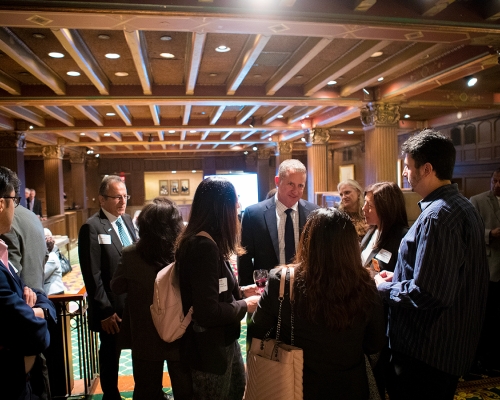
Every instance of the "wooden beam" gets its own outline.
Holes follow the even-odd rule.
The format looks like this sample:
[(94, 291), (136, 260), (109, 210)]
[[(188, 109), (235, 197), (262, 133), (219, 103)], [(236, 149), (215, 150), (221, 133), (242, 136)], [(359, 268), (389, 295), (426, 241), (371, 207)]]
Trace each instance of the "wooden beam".
[(99, 133), (95, 132), (87, 131), (84, 133), (86, 134), (85, 136), (90, 138), (91, 139), (95, 142), (100, 142), (101, 140)]
[(261, 106), (256, 105), (254, 106), (244, 107), (238, 114), (236, 118), (236, 125), (240, 125), (253, 115), (257, 109)]
[(210, 125), (213, 125), (218, 121), (222, 114), (226, 106), (224, 105), (216, 107), (215, 107), (213, 111), (210, 116)]
[(183, 116), (183, 125), (188, 125), (190, 117), (191, 110), (192, 106), (190, 105), (186, 105), (185, 107), (184, 105)]
[(91, 106), (75, 105), (75, 109), (76, 108), (88, 118), (93, 121), (96, 125), (101, 126), (103, 126), (103, 117)]
[(360, 114), (360, 109), (357, 107), (338, 107), (333, 109), (328, 112), (323, 114), (317, 118), (313, 118), (313, 126), (328, 126), (337, 125), (344, 122), (351, 120), (355, 118), (359, 118)]
[(144, 95), (151, 95), (152, 93), (150, 74), (145, 40), (143, 32), (136, 30), (130, 31), (124, 30), (124, 35), (133, 58), (134, 64), (140, 80)]
[(186, 94), (190, 95), (194, 94), (194, 91), (203, 54), (204, 43), (205, 45), (206, 33), (201, 33), (193, 32), (189, 40), (188, 47), (189, 45), (189, 59), (188, 63), (189, 67), (186, 82)]
[(266, 114), (262, 117), (262, 125), (266, 125), (270, 123), (278, 117), (278, 115), (283, 115), (294, 106), (284, 106), (282, 107), (278, 106), (273, 109)]
[(113, 108), (127, 126), (131, 126), (132, 124), (132, 118), (127, 106), (121, 105), (113, 105)]
[(21, 95), (21, 87), (18, 81), (12, 78), (8, 75), (6, 74), (2, 71), (0, 71), (0, 88), (4, 90), (13, 95)]
[(80, 139), (80, 135), (77, 134), (73, 132), (63, 132), (59, 133), (59, 135), (65, 138), (74, 142), (78, 142)]
[(14, 119), (8, 117), (1, 114), (0, 115), (0, 129), (3, 130), (15, 130), (16, 125)]
[(75, 126), (74, 118), (69, 114), (60, 108), (55, 106), (37, 106), (37, 108), (51, 116), (56, 119), (60, 121), (68, 126)]
[(35, 143), (41, 145), (56, 145), (58, 144), (57, 135), (52, 134), (48, 133), (32, 133), (28, 131), (29, 132), (25, 132), (26, 140), (29, 142)]
[(16, 117), (27, 121), (33, 124), (43, 127), (45, 126), (45, 119), (39, 115), (23, 107), (17, 106), (1, 106), (0, 104), (0, 109)]
[(150, 105), (149, 107), (155, 125), (160, 125), (160, 118), (159, 107), (156, 105)]
[(318, 106), (314, 107), (307, 107), (297, 112), (288, 119), (288, 123), (290, 124), (299, 121), (312, 115), (325, 108), (324, 106)]
[(134, 136), (136, 137), (138, 141), (143, 141), (143, 134), (142, 132), (134, 131), (133, 132)]
[(376, 2), (376, 0), (355, 0), (354, 3), (354, 11), (365, 12), (369, 10)]

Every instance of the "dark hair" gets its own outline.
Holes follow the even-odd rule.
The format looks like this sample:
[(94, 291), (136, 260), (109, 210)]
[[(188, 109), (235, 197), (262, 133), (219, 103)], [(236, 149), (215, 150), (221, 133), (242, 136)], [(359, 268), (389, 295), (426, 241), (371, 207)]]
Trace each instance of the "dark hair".
[(305, 295), (299, 297), (299, 301), (306, 301), (306, 313), (305, 318), (314, 323), (324, 322), (329, 329), (342, 330), (347, 329), (357, 317), (366, 318), (370, 308), (367, 303), (371, 303), (376, 295), (376, 290), (374, 282), (366, 269), (362, 267), (360, 249), (356, 230), (348, 214), (333, 208), (324, 208), (313, 211), (310, 215), (301, 235), (295, 261), (297, 262), (296, 289)]
[(176, 260), (182, 258), (183, 247), (187, 240), (201, 231), (205, 231), (210, 234), (217, 244), (221, 257), (227, 259), (233, 254), (242, 255), (244, 252), (240, 245), (240, 228), (239, 221), (237, 217), (237, 208), (238, 200), (234, 186), (227, 179), (220, 177), (210, 177), (203, 180), (199, 185), (195, 193), (187, 227), (178, 239), (176, 247)]
[(16, 192), (15, 193), (15, 197), (19, 195), (20, 181), (18, 178), (16, 173), (6, 167), (0, 166), (0, 197), (6, 196), (10, 196), (12, 191)]
[(109, 188), (109, 186), (113, 183), (120, 183), (124, 184), (124, 183), (120, 177), (116, 175), (107, 175), (109, 176), (105, 176), (101, 182), (99, 189), (99, 195), (103, 196), (107, 195)]
[(174, 247), (176, 240), (183, 228), (182, 216), (175, 204), (169, 199), (165, 197), (158, 197), (153, 200), (153, 203), (144, 206), (139, 215), (137, 221), (140, 239), (137, 243), (136, 248), (138, 253), (143, 260), (150, 265), (155, 267), (158, 271), (173, 261), (174, 257)]
[(368, 192), (373, 194), (373, 199), (376, 211), (380, 221), (379, 237), (378, 237), (374, 247), (378, 249), (382, 248), (385, 241), (390, 234), (391, 230), (396, 227), (408, 227), (408, 221), (403, 192), (395, 182), (378, 182), (367, 187), (365, 191), (365, 196)]
[(500, 167), (496, 169), (491, 173), (490, 179), (491, 178), (492, 178), (495, 173), (500, 173)]
[(426, 129), (412, 136), (405, 141), (402, 146), (402, 155), (409, 154), (415, 162), (415, 167), (418, 168), (426, 163), (430, 163), (436, 173), (436, 177), (440, 180), (450, 180), (452, 179), (456, 156), (456, 150), (451, 140), (437, 131), (430, 129)]

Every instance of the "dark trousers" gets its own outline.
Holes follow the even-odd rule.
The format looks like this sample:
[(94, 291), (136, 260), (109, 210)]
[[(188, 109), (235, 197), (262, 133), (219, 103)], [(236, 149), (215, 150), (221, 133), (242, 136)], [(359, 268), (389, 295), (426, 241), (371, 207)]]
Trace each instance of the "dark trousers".
[(485, 316), (477, 352), (477, 359), (481, 362), (483, 367), (490, 368), (500, 368), (500, 344), (498, 338), (498, 333), (500, 330), (500, 282), (494, 282), (490, 281), (488, 287), (488, 292)]
[[(164, 360), (144, 360), (139, 358), (132, 353), (133, 372), (135, 384), (133, 398), (135, 400), (163, 400), (164, 398), (162, 381)], [(167, 364), (173, 392), (175, 400), (191, 400), (193, 395), (191, 372), (189, 366), (179, 361), (175, 361), (167, 360)]]
[(118, 389), (118, 382), (119, 360), (121, 351), (117, 343), (118, 335), (111, 335), (104, 332), (99, 332), (100, 344), (99, 352), (100, 374), (100, 382), (103, 393), (103, 400), (122, 400)]
[(387, 378), (386, 382), (387, 386), (387, 391), (391, 400), (419, 400), (423, 399), (430, 400), (453, 400), (459, 377), (441, 371), (411, 357), (398, 353), (393, 353), (392, 358), (388, 366)]

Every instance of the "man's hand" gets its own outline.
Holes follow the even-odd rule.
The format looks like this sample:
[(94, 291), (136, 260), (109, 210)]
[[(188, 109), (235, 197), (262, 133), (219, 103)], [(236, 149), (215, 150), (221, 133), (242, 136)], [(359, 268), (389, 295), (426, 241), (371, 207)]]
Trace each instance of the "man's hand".
[(32, 308), (36, 317), (43, 319), (45, 319), (45, 317), (44, 313), (42, 309), (38, 307), (34, 307), (36, 308)]
[(378, 286), (382, 283), (387, 282), (392, 282), (392, 278), (394, 274), (395, 273), (388, 271), (384, 270), (379, 273), (380, 274), (375, 275), (374, 279), (377, 286)]
[(500, 237), (500, 227), (498, 228), (493, 229), (490, 231), (490, 235), (493, 237)]
[(261, 295), (261, 293), (259, 289), (256, 285), (257, 284), (251, 284), (253, 285), (241, 286), (240, 289), (243, 298), (247, 298), (256, 295)]
[(116, 313), (106, 319), (102, 320), (101, 323), (102, 328), (106, 333), (111, 334), (116, 334), (120, 332), (120, 328), (119, 325), (122, 321), (122, 320)]
[(260, 299), (260, 295), (256, 295), (244, 299), (244, 300), (247, 304), (247, 311), (248, 313), (252, 313), (256, 310), (257, 306), (258, 303)]
[(35, 292), (27, 286), (25, 286), (23, 290), (23, 297), (27, 304), (31, 307), (32, 307), (35, 305), (37, 298), (37, 296)]

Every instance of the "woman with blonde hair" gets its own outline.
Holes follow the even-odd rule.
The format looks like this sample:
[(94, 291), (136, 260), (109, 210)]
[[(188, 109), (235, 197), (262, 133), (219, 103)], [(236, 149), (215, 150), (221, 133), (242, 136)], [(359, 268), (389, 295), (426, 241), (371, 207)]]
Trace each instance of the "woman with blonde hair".
[(346, 212), (350, 217), (356, 229), (359, 241), (364, 237), (368, 229), (368, 225), (366, 223), (363, 211), (363, 206), (364, 202), (363, 197), (363, 191), (358, 182), (352, 179), (348, 179), (338, 183), (337, 189), (341, 198), (341, 202), (338, 206), (339, 210)]

